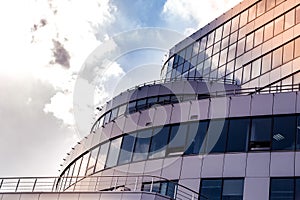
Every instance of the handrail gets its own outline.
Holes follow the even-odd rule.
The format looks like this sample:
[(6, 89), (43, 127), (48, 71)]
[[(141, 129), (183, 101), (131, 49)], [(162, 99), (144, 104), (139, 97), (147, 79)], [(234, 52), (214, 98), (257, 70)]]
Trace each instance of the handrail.
[[(166, 183), (173, 183), (176, 187), (176, 191), (171, 198), (174, 199), (181, 199), (185, 199), (190, 200), (199, 198), (199, 193), (189, 188), (174, 181), (162, 177), (150, 175), (130, 175), (126, 176), (122, 175), (119, 176), (115, 175), (110, 176), (103, 176), (71, 177), (10, 177), (0, 178), (0, 193), (14, 193), (51, 192), (87, 192), (116, 191), (120, 191), (124, 192), (128, 191), (139, 192), (144, 191), (146, 192), (159, 193), (162, 195), (169, 196), (166, 194), (161, 194), (162, 191), (154, 191), (153, 187), (155, 183), (163, 182)], [(142, 185), (151, 182), (151, 189), (147, 190), (143, 189)]]

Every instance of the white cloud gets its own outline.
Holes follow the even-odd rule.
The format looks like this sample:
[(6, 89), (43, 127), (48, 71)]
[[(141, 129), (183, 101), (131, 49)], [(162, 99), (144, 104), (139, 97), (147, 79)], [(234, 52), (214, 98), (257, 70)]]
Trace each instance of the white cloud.
[[(169, 23), (173, 26), (177, 27), (182, 25), (186, 27), (184, 22), (189, 23), (193, 25), (193, 27), (189, 27), (185, 28), (183, 32), (188, 35), (205, 25), (241, 1), (242, 0), (167, 0), (163, 8), (162, 15), (168, 23)], [(179, 23), (178, 20), (182, 20), (182, 23)], [(194, 27), (195, 24), (198, 27)]]

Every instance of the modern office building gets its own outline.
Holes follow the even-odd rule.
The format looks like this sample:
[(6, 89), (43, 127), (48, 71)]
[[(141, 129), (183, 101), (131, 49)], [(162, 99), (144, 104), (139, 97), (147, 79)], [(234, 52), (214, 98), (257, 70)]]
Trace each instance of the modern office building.
[[(0, 194), (0, 200), (22, 200), (27, 199), (40, 200), (57, 199), (61, 200), (72, 199), (80, 200), (101, 199), (210, 199), (235, 200), (300, 199), (300, 49), (300, 0), (245, 0), (224, 14), (176, 45), (170, 50), (168, 59), (162, 67), (162, 76), (160, 81), (138, 86), (123, 92), (115, 97), (104, 106), (89, 135), (76, 145), (65, 160), (59, 178), (52, 179), (51, 190), (45, 191), (44, 179), (1, 179), (0, 188), (7, 193)], [(17, 183), (11, 187), (15, 190), (9, 192), (9, 182)], [(30, 192), (26, 192), (27, 185), (31, 185)]]

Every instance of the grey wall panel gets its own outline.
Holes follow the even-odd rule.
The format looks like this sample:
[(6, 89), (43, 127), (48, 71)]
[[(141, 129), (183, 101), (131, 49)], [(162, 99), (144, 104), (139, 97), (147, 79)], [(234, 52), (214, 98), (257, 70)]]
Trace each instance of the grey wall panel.
[(138, 129), (147, 128), (152, 126), (154, 120), (155, 108), (151, 108), (143, 111), (142, 110), (138, 121), (138, 127), (137, 127)]
[(159, 94), (160, 86), (161, 85), (153, 85), (149, 86), (148, 92), (148, 96), (157, 96)]
[(145, 86), (143, 87), (139, 87), (136, 91), (137, 93), (136, 98), (140, 99), (143, 98), (147, 97), (149, 86)]
[(270, 176), (274, 177), (283, 176), (294, 176), (294, 171), (295, 163), (294, 165), (295, 157), (295, 152), (272, 152), (271, 155), (270, 174)]
[(119, 135), (123, 133), (125, 123), (126, 117), (124, 116), (122, 116), (118, 118), (114, 120), (114, 121), (112, 129), (111, 137), (114, 137)]
[(221, 155), (206, 155), (203, 160), (202, 170), (201, 173), (201, 177), (205, 178), (218, 177), (222, 177), (223, 171), (224, 158), (224, 154), (219, 154)]
[(215, 98), (211, 99), (210, 106), (209, 118), (213, 119), (216, 118), (223, 118), (228, 117), (229, 113), (229, 104), (230, 100), (229, 97), (218, 97), (220, 98)]
[(134, 131), (137, 129), (137, 126), (140, 114), (139, 112), (129, 115), (127, 115), (125, 122), (124, 128), (124, 132), (126, 133)]
[(245, 177), (246, 165), (246, 153), (240, 153), (238, 154), (225, 154), (224, 161), (223, 177)]
[(263, 94), (261, 95), (253, 95), (252, 97), (251, 110), (251, 114), (252, 116), (259, 115), (270, 115), (272, 114), (273, 106), (273, 94)]
[(181, 168), (182, 162), (182, 157), (175, 157), (173, 158), (165, 158), (163, 164), (162, 172), (161, 176), (165, 178), (170, 180), (174, 180), (179, 179), (180, 175)]
[(244, 195), (243, 199), (245, 200), (256, 199), (269, 199), (269, 178), (267, 177), (263, 177), (265, 178), (245, 178), (244, 185)]
[(203, 158), (204, 157), (196, 155), (194, 156), (187, 156), (183, 158), (182, 167), (181, 172), (180, 179), (195, 178), (200, 178)]
[(278, 93), (274, 94), (274, 101), (273, 114), (286, 114), (295, 113), (296, 109), (296, 93), (289, 93), (285, 92), (287, 93)]
[(247, 159), (246, 176), (249, 177), (268, 177), (270, 174), (270, 153), (268, 152), (257, 152), (255, 153), (248, 153)]
[(171, 105), (167, 105), (165, 106), (161, 106), (157, 107), (155, 112), (153, 126), (158, 126), (168, 124), (170, 121), (170, 116), (172, 108), (172, 106)]
[(296, 152), (295, 155), (295, 176), (300, 176), (300, 152)]
[(250, 116), (250, 112), (251, 96), (232, 96), (231, 99), (230, 106), (229, 117), (235, 117)]
[(189, 102), (185, 102), (178, 104), (174, 104), (173, 107), (171, 117), (170, 123), (179, 123), (183, 121), (187, 121), (189, 118), (189, 114), (191, 103)]
[(97, 193), (99, 194), (83, 194), (85, 193), (81, 194), (80, 193), (79, 200), (100, 200), (100, 198), (101, 194)]
[(59, 200), (78, 200), (79, 198), (79, 194), (78, 193), (76, 194), (60, 194), (59, 196)]
[(158, 159), (154, 160), (150, 160), (146, 161), (144, 170), (144, 174), (155, 176), (160, 176), (161, 174), (163, 162), (163, 159)]

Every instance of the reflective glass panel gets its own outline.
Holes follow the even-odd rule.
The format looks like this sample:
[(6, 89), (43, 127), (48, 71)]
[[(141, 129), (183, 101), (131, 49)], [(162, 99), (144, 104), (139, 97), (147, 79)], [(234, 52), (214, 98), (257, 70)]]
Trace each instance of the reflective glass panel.
[(281, 199), (288, 200), (293, 200), (294, 198), (294, 179), (290, 178), (277, 178), (275, 179), (271, 179), (271, 183), (270, 184), (271, 188), (270, 195), (270, 200), (277, 200)]
[(212, 153), (221, 152), (225, 152), (226, 140), (227, 136), (228, 124), (228, 120), (223, 119), (220, 119), (216, 120), (211, 120), (209, 124), (207, 134), (206, 149), (206, 153)]
[(204, 153), (205, 148), (204, 141), (206, 134), (208, 122), (206, 121), (202, 121), (200, 122), (195, 122), (189, 123), (188, 134), (187, 138), (185, 154), (195, 154)]
[(100, 170), (104, 169), (107, 156), (109, 147), (109, 142), (105, 143), (100, 146), (100, 150), (99, 152), (97, 161), (96, 166), (95, 172), (99, 171)]
[(243, 179), (225, 179), (223, 183), (223, 187), (222, 198), (224, 200), (243, 200), (243, 193), (244, 183)]
[(272, 149), (275, 150), (293, 150), (295, 146), (295, 134), (297, 126), (296, 123), (296, 117), (294, 116), (277, 116), (279, 117), (274, 117), (273, 128)]
[(201, 182), (200, 199), (201, 200), (208, 200), (206, 199), (213, 200), (219, 200), (221, 199), (222, 189), (222, 180), (220, 179), (212, 179), (210, 180), (202, 180)]
[(134, 148), (136, 134), (131, 134), (129, 135), (125, 135), (122, 142), (120, 154), (118, 162), (118, 164), (122, 164), (129, 163), (131, 160), (133, 152), (133, 148)]
[(150, 147), (149, 158), (154, 158), (165, 157), (167, 144), (168, 144), (169, 132), (170, 128), (169, 126), (165, 126), (163, 127), (159, 127), (154, 129)]
[(147, 129), (149, 130), (143, 130), (138, 132), (137, 136), (134, 150), (133, 161), (137, 161), (146, 160), (148, 156), (148, 152), (151, 138), (152, 134), (152, 129)]
[(254, 118), (253, 120), (252, 118), (251, 133), (250, 142), (249, 146), (249, 150), (268, 150), (270, 149), (270, 145), (272, 124), (272, 118)]
[(111, 141), (108, 155), (106, 163), (106, 167), (112, 167), (117, 165), (118, 158), (120, 150), (121, 142), (122, 142), (122, 138), (121, 137), (117, 139)]
[(187, 124), (181, 124), (179, 125), (173, 125), (171, 128), (170, 136), (169, 141), (167, 152), (167, 155), (179, 155), (183, 153), (184, 151), (186, 141), (187, 131)]
[(227, 140), (227, 152), (244, 152), (246, 149), (246, 143), (247, 137), (249, 133), (250, 121), (249, 119), (231, 119), (229, 123), (228, 137)]

